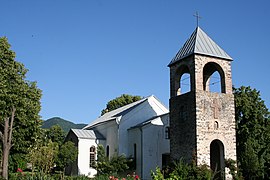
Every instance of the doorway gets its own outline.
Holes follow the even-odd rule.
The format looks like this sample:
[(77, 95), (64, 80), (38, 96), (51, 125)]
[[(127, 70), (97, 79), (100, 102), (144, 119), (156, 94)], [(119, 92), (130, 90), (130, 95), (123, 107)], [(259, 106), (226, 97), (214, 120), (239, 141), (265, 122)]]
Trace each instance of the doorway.
[(210, 166), (215, 175), (214, 178), (215, 179), (225, 179), (225, 169), (224, 152), (224, 146), (222, 142), (220, 140), (216, 139), (217, 140), (213, 140), (210, 145)]

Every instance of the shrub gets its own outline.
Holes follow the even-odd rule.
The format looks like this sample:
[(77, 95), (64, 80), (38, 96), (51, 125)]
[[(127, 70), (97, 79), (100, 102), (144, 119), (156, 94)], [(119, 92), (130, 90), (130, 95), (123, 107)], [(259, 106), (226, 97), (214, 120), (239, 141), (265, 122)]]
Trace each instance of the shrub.
[(174, 166), (172, 172), (168, 175), (168, 178), (164, 177), (164, 175), (158, 167), (156, 168), (156, 172), (151, 172), (151, 177), (152, 175), (153, 180), (183, 180), (187, 179), (192, 180), (209, 180), (213, 178), (213, 174), (212, 172), (207, 165), (197, 166), (193, 163), (191, 164), (186, 164), (181, 160), (178, 162), (174, 162)]

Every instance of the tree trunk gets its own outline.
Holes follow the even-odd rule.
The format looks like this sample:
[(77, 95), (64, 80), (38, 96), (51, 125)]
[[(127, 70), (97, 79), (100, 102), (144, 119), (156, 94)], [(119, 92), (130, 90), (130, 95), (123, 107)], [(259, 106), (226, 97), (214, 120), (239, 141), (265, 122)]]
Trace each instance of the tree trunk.
[(2, 176), (4, 179), (8, 179), (8, 161), (9, 151), (8, 147), (3, 145), (2, 161)]
[(4, 121), (4, 133), (1, 132), (0, 135), (1, 138), (3, 143), (2, 150), (2, 176), (4, 179), (8, 179), (8, 161), (10, 150), (12, 146), (11, 139), (12, 141), (12, 135), (13, 125), (15, 114), (16, 109), (14, 107), (12, 110), (11, 117), (9, 118), (5, 118)]

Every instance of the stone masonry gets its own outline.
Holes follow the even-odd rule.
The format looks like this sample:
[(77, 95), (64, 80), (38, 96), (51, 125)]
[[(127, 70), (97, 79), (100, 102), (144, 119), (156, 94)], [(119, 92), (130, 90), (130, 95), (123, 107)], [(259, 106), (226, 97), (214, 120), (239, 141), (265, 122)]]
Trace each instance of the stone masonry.
[[(172, 159), (178, 159), (182, 158), (187, 162), (195, 161), (198, 165), (203, 164), (208, 164), (211, 168), (211, 162), (217, 159), (221, 169), (224, 169), (224, 159), (231, 159), (236, 160), (236, 146), (234, 97), (232, 93), (231, 60), (224, 59), (210, 56), (195, 54), (193, 54), (171, 65), (170, 66), (170, 89), (171, 93), (170, 104), (171, 152)], [(216, 71), (219, 73), (221, 78), (221, 88), (223, 93), (209, 92), (209, 77)], [(190, 73), (190, 92), (183, 94), (179, 94), (180, 82), (179, 83), (181, 76), (185, 73)], [(217, 157), (210, 157), (211, 151), (211, 143), (218, 142), (219, 150), (212, 150), (212, 156), (219, 156)], [(226, 175), (226, 180), (230, 177)]]

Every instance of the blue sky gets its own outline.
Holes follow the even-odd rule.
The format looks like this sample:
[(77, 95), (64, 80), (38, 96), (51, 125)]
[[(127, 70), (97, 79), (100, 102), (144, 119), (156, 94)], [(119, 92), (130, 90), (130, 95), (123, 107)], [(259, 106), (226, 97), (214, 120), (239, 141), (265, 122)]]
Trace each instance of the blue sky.
[(270, 107), (269, 71), (270, 61), (269, 55), (270, 49), (270, 0), (257, 1), (231, 0), (226, 1), (208, 0), (191, 0), (187, 1), (173, 0), (48, 0), (1, 0), (0, 5), (0, 36), (7, 36), (12, 47), (17, 55), (16, 59), (24, 64), (29, 71), (27, 79), (38, 82), (38, 87), (43, 90), (41, 117), (45, 119), (57, 116), (78, 123), (88, 123), (98, 117), (108, 101), (122, 94), (128, 94), (144, 96), (155, 95), (168, 107), (169, 93), (169, 69), (167, 65), (191, 34), (196, 27), (196, 21), (193, 15), (197, 10), (202, 17), (200, 21), (200, 27), (220, 46), (234, 59), (232, 66), (233, 72), (233, 84), (237, 87), (243, 85), (250, 86), (259, 90), (268, 107)]

